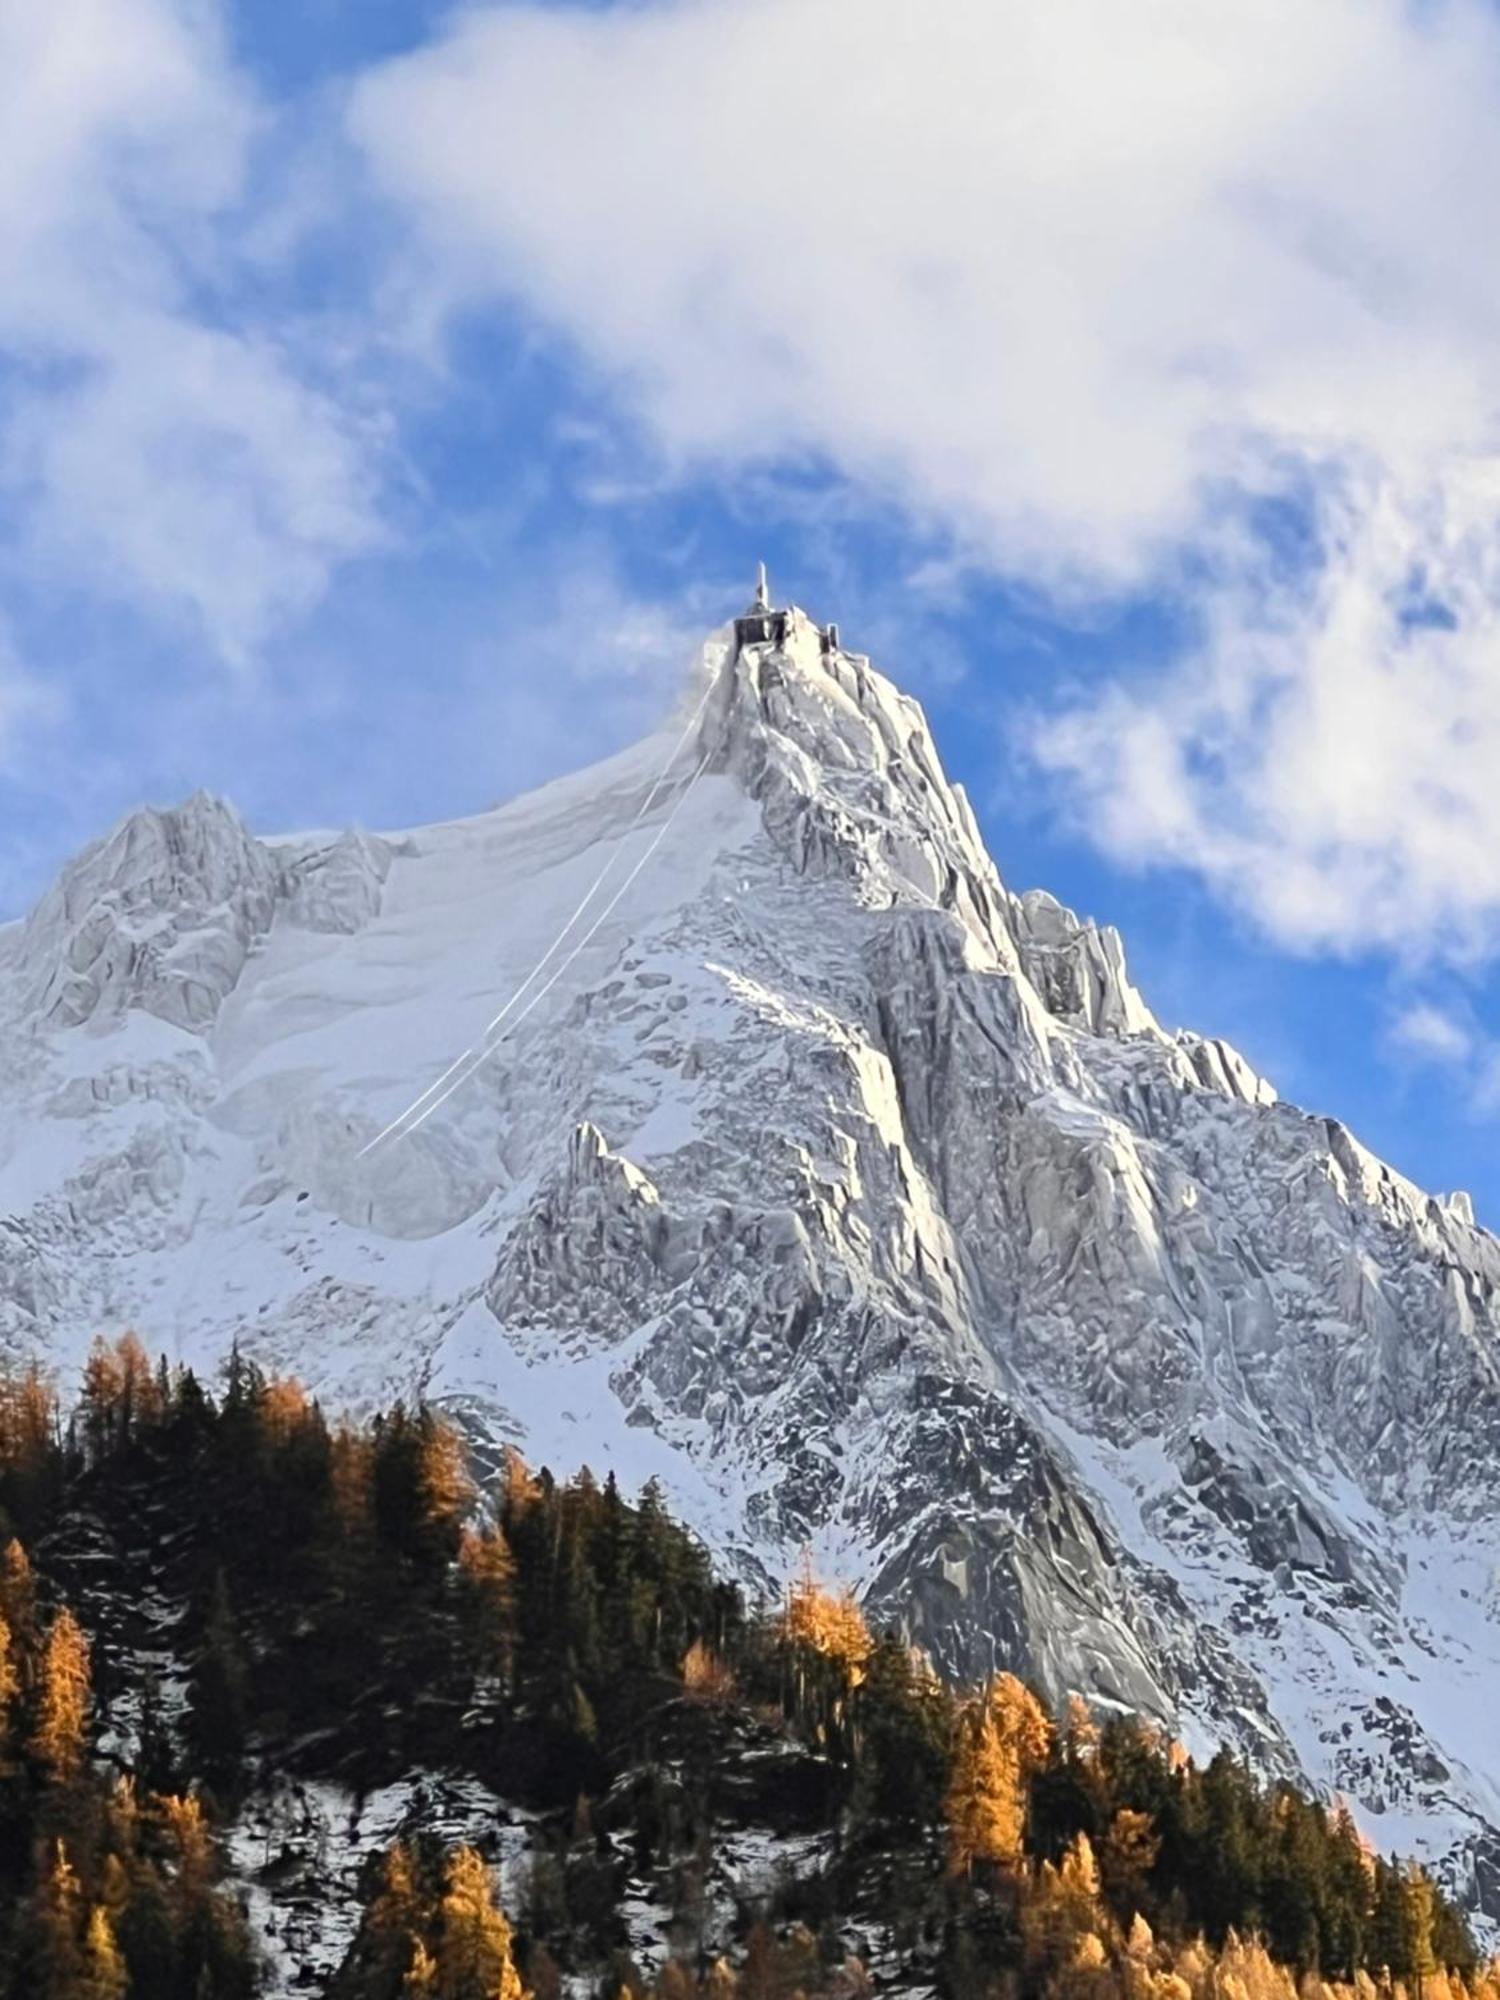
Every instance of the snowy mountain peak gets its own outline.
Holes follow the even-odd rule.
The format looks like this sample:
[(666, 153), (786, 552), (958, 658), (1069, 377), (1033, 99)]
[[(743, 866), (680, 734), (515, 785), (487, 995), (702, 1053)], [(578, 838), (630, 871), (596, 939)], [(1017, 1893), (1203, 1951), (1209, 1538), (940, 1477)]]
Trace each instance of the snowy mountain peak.
[[(798, 606), (763, 619), (747, 618), (705, 650), (705, 672), (721, 681), (701, 735), (712, 768), (731, 771), (762, 808), (768, 830), (801, 870), (831, 870), (852, 882), (861, 898), (875, 908), (908, 904), (956, 916), (996, 967), (1029, 980), (1050, 1013), (1098, 1033), (1126, 1034), (1156, 1030), (1155, 1020), (1128, 978), (1120, 935), (1083, 922), (1043, 891), (1016, 898), (1006, 890), (986, 849), (964, 789), (946, 779), (922, 709), (860, 655), (845, 651)], [(770, 629), (768, 638), (746, 638), (745, 627)]]
[(1154, 1712), (1199, 1748), (1226, 1736), (1261, 1761), (1349, 1794), (1381, 1846), (1418, 1847), (1500, 1918), (1500, 1767), (1487, 1717), (1500, 1630), (1500, 1248), (1459, 1201), (1424, 1196), (1332, 1122), (1289, 1106), (1225, 1043), (1161, 1029), (1129, 979), (1119, 936), (1003, 882), (914, 702), (802, 612), (763, 602), (709, 641), (684, 714), (660, 735), (495, 812), (390, 838), (356, 833), (258, 842), (219, 800), (133, 816), (77, 859), (0, 952), (0, 1339), (72, 1363), (95, 1333), (125, 1328), (211, 1369), (232, 1344), (347, 1405), (421, 1392), (457, 1409), (485, 1448), (515, 1440), (537, 1461), (662, 1478), (679, 1509), (748, 1580), (773, 1589), (805, 1548), (963, 1674), (1011, 1665), (1050, 1687)]
[(732, 772), (765, 812), (768, 827), (803, 868), (831, 867), (848, 876), (875, 905), (904, 901), (958, 910), (993, 947), (1004, 893), (962, 792), (948, 784), (934, 755), (922, 710), (859, 656), (839, 650), (806, 614), (796, 607), (778, 616), (776, 641), (710, 648), (710, 660), (725, 684), (705, 724), (704, 739), (714, 767)]

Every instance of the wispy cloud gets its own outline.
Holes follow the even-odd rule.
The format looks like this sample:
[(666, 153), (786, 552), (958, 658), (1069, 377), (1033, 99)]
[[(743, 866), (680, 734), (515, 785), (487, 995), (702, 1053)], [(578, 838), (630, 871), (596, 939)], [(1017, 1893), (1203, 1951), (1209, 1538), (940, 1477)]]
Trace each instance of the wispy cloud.
[(1500, 1114), (1500, 1040), (1474, 1019), (1468, 1007), (1418, 998), (1403, 1005), (1392, 1018), (1386, 1039), (1397, 1058), (1406, 1065), (1414, 1065), (1429, 1076), (1440, 1076), (1471, 1119), (1490, 1120)]
[(679, 466), (828, 463), (926, 528), (940, 522), (962, 556), (1046, 591), (1061, 610), (1134, 591), (1176, 591), (1199, 607), (1199, 644), (1155, 679), (1083, 693), (1035, 739), (1087, 831), (1114, 852), (1196, 868), (1280, 939), (1301, 947), (1460, 954), (1492, 950), (1500, 923), (1500, 676), (1500, 272), (1474, 249), (1495, 236), (1500, 162), (1500, 23), (1479, 0), (1327, 0), (1327, 4), (1084, 0), (945, 0), (916, 11), (893, 0), (744, 0), (732, 7), (664, 0), (614, 11), (470, 6), (435, 45), (369, 75), (353, 96), (351, 126), (385, 187), (414, 218), (434, 309), (498, 295), (522, 300), (563, 333)]
[(1446, 1065), (1468, 1065), (1476, 1054), (1477, 1037), (1472, 1028), (1431, 1002), (1414, 1002), (1403, 1008), (1391, 1023), (1390, 1038), (1398, 1049), (1422, 1061)]
[(0, 503), (9, 522), (9, 572), (127, 600), (165, 618), (186, 621), (227, 659), (246, 660), (279, 620), (315, 598), (334, 564), (371, 547), (382, 533), (376, 496), (377, 441), (331, 389), (272, 308), (237, 296), (236, 243), (268, 114), (229, 62), (215, 7), (204, 0), (0, 0), (0, 125), (7, 137), (0, 200)]

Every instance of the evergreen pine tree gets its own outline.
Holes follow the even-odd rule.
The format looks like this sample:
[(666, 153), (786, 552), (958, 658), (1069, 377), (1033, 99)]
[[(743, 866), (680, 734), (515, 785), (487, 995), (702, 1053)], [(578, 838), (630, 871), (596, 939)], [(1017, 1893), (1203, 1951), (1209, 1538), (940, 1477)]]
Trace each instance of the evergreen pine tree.
[(189, 1734), (201, 1773), (217, 1784), (236, 1773), (245, 1745), (249, 1674), (223, 1568), (215, 1574), (203, 1626), (203, 1635), (192, 1668), (189, 1701)]
[(169, 1793), (177, 1787), (178, 1773), (171, 1735), (162, 1712), (159, 1683), (154, 1672), (147, 1670), (142, 1677), (140, 1715), (134, 1770), (143, 1791), (151, 1793)]
[(515, 1614), (515, 1562), (502, 1528), (498, 1524), (463, 1532), (458, 1558), (467, 1596), (468, 1619), (477, 1663), (482, 1672), (508, 1679), (513, 1661)]
[(896, 1825), (927, 1825), (942, 1814), (952, 1726), (951, 1704), (927, 1662), (917, 1660), (898, 1634), (883, 1635), (869, 1655), (854, 1704), (857, 1810), (861, 1816)]
[(1403, 1872), (1403, 1884), (1407, 1913), (1407, 1933), (1409, 1941), (1408, 1975), (1414, 1984), (1416, 2000), (1423, 2000), (1424, 1986), (1439, 1967), (1434, 1945), (1437, 1910), (1437, 1899), (1432, 1881), (1420, 1867), (1412, 1863)]

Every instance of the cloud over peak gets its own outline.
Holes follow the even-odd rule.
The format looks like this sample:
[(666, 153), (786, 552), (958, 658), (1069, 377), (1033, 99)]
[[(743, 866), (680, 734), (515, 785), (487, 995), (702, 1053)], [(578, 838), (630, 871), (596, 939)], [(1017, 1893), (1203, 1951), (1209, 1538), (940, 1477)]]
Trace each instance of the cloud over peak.
[(504, 295), (538, 312), (573, 344), (677, 463), (827, 462), (992, 568), (1070, 602), (1191, 588), (1198, 643), (1153, 681), (1089, 692), (1037, 740), (1088, 826), (1137, 857), (1199, 867), (1279, 938), (1304, 946), (1487, 950), (1500, 904), (1500, 807), (1490, 795), (1500, 711), (1495, 664), (1500, 516), (1500, 269), (1487, 256), (1500, 180), (1500, 26), (1477, 0), (1237, 4), (1232, 1), (944, 0), (918, 11), (889, 0), (679, 0), (629, 9), (468, 8), (438, 43), (372, 73), (354, 93), (351, 122), (385, 189), (408, 208), (453, 305)]

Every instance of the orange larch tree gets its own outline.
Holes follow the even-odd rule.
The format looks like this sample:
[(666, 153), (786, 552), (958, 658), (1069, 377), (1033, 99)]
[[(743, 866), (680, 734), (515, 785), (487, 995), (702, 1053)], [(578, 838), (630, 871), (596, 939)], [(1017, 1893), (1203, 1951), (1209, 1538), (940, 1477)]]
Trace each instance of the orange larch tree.
[(76, 1772), (82, 1760), (91, 1702), (91, 1673), (88, 1641), (72, 1612), (64, 1606), (56, 1615), (49, 1630), (41, 1661), (37, 1712), (30, 1747), (33, 1757), (51, 1777), (64, 1780)]

